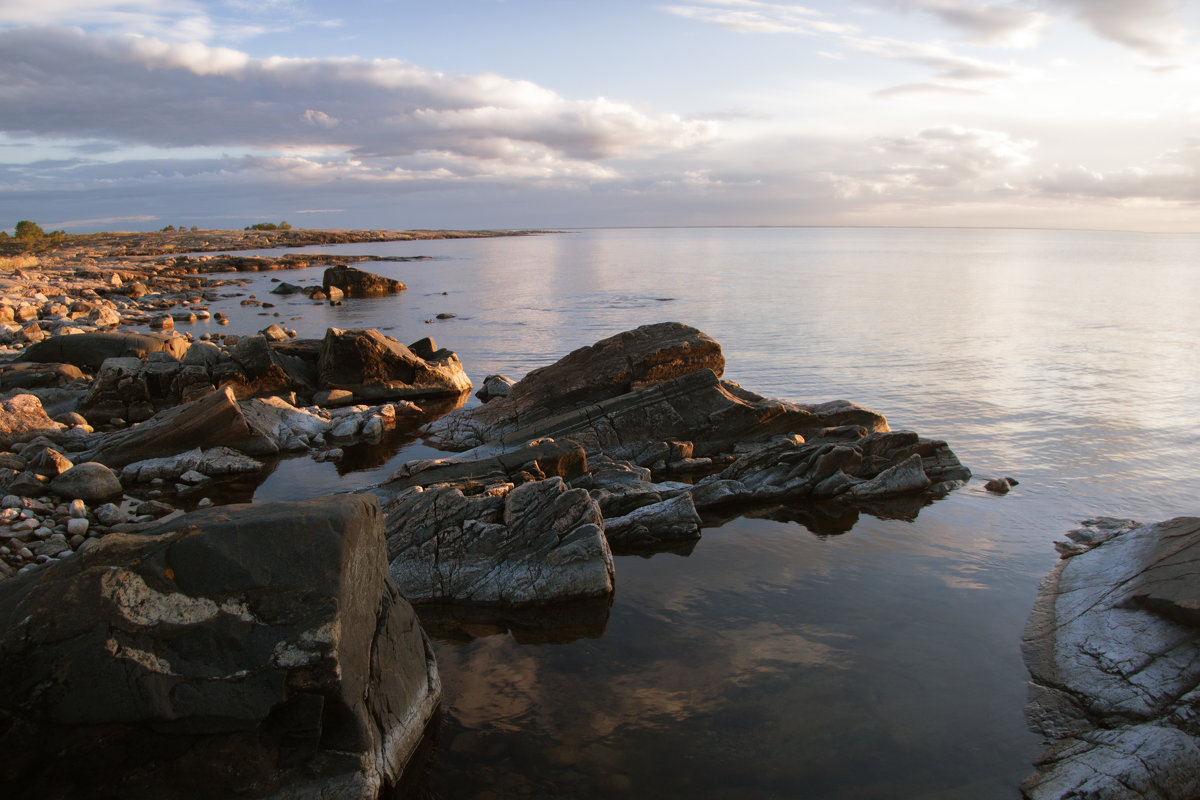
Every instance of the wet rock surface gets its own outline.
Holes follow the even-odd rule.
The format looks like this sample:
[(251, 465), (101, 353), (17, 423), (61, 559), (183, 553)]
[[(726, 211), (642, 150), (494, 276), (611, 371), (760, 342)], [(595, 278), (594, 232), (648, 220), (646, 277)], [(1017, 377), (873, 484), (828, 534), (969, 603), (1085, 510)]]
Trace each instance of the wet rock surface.
[(387, 577), (382, 518), (373, 498), (342, 496), (302, 502), (211, 509), (178, 518), (143, 536), (111, 535), (84, 552), (40, 573), (0, 584), (0, 739), (6, 752), (0, 775), (7, 796), (172, 798), (181, 795), (211, 797), (376, 797), (384, 786), (397, 782), (440, 698), (440, 684), (430, 648), (411, 609)]
[(1022, 642), (1031, 678), (1028, 720), (1051, 743), (1021, 787), (1025, 797), (1037, 800), (1078, 797), (1178, 800), (1200, 796), (1200, 527), (1200, 518), (1183, 517), (1150, 525), (1108, 518), (1090, 520), (1058, 547), (1063, 557), (1043, 581)]

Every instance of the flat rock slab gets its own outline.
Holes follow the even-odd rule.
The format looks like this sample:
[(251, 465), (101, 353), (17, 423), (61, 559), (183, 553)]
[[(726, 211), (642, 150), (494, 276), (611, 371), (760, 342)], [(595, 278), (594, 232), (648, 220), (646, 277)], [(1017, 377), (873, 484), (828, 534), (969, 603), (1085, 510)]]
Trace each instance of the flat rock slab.
[(412, 610), (388, 578), (381, 512), (373, 497), (335, 495), (302, 502), (218, 507), (182, 516), (144, 535), (110, 534), (92, 548), (37, 573), (0, 583), (0, 747), (0, 790), (8, 797), (87, 798), (275, 797), (280, 798), (372, 798), (400, 776), (440, 698), (440, 684), (431, 649)]
[(1032, 677), (1029, 720), (1055, 744), (1038, 760), (1036, 772), (1021, 785), (1025, 796), (1037, 800), (1068, 797), (1190, 799), (1200, 796), (1200, 631), (1195, 610), (1200, 579), (1200, 518), (1183, 517), (1144, 527), (1118, 520), (1094, 520), (1068, 536), (1072, 541), (1060, 548), (1067, 554), (1043, 581), (1023, 639), (1024, 656)]

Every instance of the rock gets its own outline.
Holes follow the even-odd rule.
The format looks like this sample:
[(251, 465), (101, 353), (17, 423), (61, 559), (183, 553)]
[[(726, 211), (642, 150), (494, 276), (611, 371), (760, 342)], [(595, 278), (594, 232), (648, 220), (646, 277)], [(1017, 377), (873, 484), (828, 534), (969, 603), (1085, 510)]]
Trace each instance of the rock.
[(81, 369), (93, 372), (99, 369), (106, 359), (124, 357), (143, 358), (152, 352), (165, 351), (178, 358), (182, 358), (188, 349), (188, 342), (184, 337), (126, 332), (108, 333), (86, 333), (67, 336), (56, 336), (25, 349), (20, 356), (21, 361), (30, 362), (71, 364)]
[(73, 464), (67, 456), (53, 448), (44, 446), (31, 453), (27, 448), (22, 454), (27, 460), (28, 468), (40, 475), (52, 478), (72, 468)]
[(52, 387), (58, 388), (74, 385), (87, 379), (77, 367), (69, 364), (11, 363), (9, 364), (0, 364), (0, 390), (41, 388)]
[(984, 487), (987, 491), (999, 494), (1007, 494), (1013, 485), (1007, 478), (999, 478), (997, 479), (991, 479), (986, 482)]
[(1094, 519), (1070, 535), (1071, 549), (1043, 581), (1023, 638), (1023, 653), (1032, 678), (1028, 716), (1032, 726), (1055, 743), (1036, 761), (1036, 770), (1021, 786), (1024, 796), (1036, 800), (1070, 797), (1180, 799), (1200, 797), (1200, 744), (1196, 728), (1200, 699), (1200, 518), (1183, 517), (1142, 527), (1124, 520)]
[(287, 332), (280, 326), (274, 323), (263, 330), (259, 333), (269, 341), (274, 342), (286, 341), (289, 338)]
[(353, 392), (339, 389), (333, 390), (325, 390), (316, 392), (313, 397), (314, 404), (323, 407), (331, 408), (342, 407), (355, 404), (355, 398)]
[(343, 330), (330, 327), (322, 343), (318, 365), (318, 381), (321, 389), (351, 391), (358, 400), (371, 402), (414, 397), (458, 396), (470, 390), (471, 384), (455, 354), (447, 349), (423, 356), (375, 330)]
[(485, 377), (483, 385), (480, 390), (474, 394), (481, 402), (486, 403), (493, 399), (501, 397), (507, 397), (515, 381), (502, 375), (489, 375)]
[(468, 497), (454, 487), (408, 489), (386, 501), (389, 568), (402, 593), (413, 602), (446, 601), (505, 606), (531, 605), (612, 594), (614, 573), (611, 553), (603, 535), (600, 509), (584, 489), (568, 489), (561, 478), (554, 477), (517, 486), (503, 497), (486, 496)]
[(167, 314), (151, 317), (149, 324), (149, 328), (157, 330), (173, 330), (175, 326), (173, 318)]
[(315, 388), (315, 367), (300, 358), (274, 349), (264, 335), (240, 337), (230, 352), (232, 361), (228, 364), (231, 369), (225, 373), (215, 370), (214, 375), (220, 385), (234, 386), (239, 399), (296, 391), (310, 391)]
[(323, 290), (330, 299), (334, 299), (330, 292), (331, 288), (338, 289), (347, 297), (353, 298), (382, 296), (397, 293), (407, 288), (402, 282), (373, 274), (360, 269), (343, 265), (327, 268), (323, 276)]
[(268, 455), (279, 451), (273, 441), (251, 430), (231, 390), (227, 387), (193, 402), (160, 412), (137, 427), (105, 434), (97, 445), (88, 451), (88, 457), (116, 468), (138, 461), (173, 455), (199, 447), (203, 449), (220, 446), (233, 447), (248, 455)]
[(226, 506), (182, 516), (143, 535), (110, 534), (79, 555), (0, 584), (0, 711), (5, 721), (3, 779), (11, 797), (100, 797), (119, 792), (127, 797), (235, 796), (285, 798), (374, 798), (400, 778), (440, 700), (441, 688), (431, 649), (412, 610), (388, 579), (382, 521), (377, 504), (368, 497), (332, 496), (303, 502)]
[(67, 523), (67, 533), (73, 536), (78, 535), (86, 535), (90, 524), (88, 519), (84, 518), (79, 518), (71, 517)]
[(279, 285), (273, 288), (270, 293), (283, 296), (301, 293), (305, 291), (304, 287), (298, 285), (285, 282), (281, 282)]
[(51, 480), (49, 487), (52, 492), (65, 499), (81, 498), (85, 503), (100, 502), (121, 494), (122, 486), (116, 475), (104, 464), (90, 461), (75, 465)]
[(329, 432), (333, 424), (329, 418), (305, 409), (298, 409), (281, 398), (276, 397), (258, 398), (240, 402), (239, 406), (251, 430), (258, 435), (271, 440), (281, 449), (286, 441), (295, 436), (301, 436), (305, 439), (311, 439)]
[(853, 486), (851, 492), (856, 499), (870, 499), (922, 492), (930, 487), (931, 481), (924, 472), (922, 456), (915, 453), (902, 462), (890, 467), (865, 482)]
[(700, 518), (690, 495), (685, 493), (660, 502), (640, 507), (621, 517), (610, 517), (605, 519), (605, 535), (614, 552), (630, 552), (642, 550), (658, 550), (682, 542), (692, 542), (700, 538)]
[(787, 432), (810, 433), (832, 426), (859, 425), (870, 431), (887, 430), (885, 418), (844, 401), (808, 406), (765, 398), (719, 378), (725, 364), (719, 345), (701, 331), (678, 323), (661, 323), (628, 331), (571, 353), (550, 366), (537, 369), (512, 386), (507, 397), (498, 398), (478, 407), (458, 409), (429, 424), (424, 431), (437, 446), (456, 451), (485, 446), (495, 450), (543, 437), (576, 439), (589, 451), (628, 457), (640, 443), (670, 438), (695, 442), (697, 448), (720, 449), (747, 438)]
[(9, 449), (16, 443), (29, 441), (39, 435), (48, 433), (52, 434), (64, 430), (66, 426), (53, 421), (46, 413), (39, 398), (31, 394), (18, 394), (0, 402), (0, 449)]
[(501, 484), (518, 484), (556, 476), (569, 481), (588, 473), (588, 464), (585, 452), (578, 443), (544, 440), (531, 443), (525, 447), (492, 457), (474, 460), (456, 459), (443, 459), (410, 461), (403, 465), (383, 484), (367, 491), (377, 493), (386, 505), (386, 499), (412, 487), (430, 487), (440, 485), (453, 485), (468, 496), (478, 494), (489, 487)]

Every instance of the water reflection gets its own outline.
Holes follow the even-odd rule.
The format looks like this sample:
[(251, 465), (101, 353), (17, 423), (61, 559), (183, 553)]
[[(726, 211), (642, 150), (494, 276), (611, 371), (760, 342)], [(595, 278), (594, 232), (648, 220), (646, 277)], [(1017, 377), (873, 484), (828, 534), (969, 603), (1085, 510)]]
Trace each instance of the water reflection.
[(431, 637), (451, 644), (465, 644), (477, 639), (508, 634), (518, 644), (564, 644), (585, 638), (598, 638), (604, 633), (612, 603), (612, 597), (599, 597), (549, 605), (523, 608), (500, 608), (459, 605), (421, 604), (417, 609), (422, 626)]

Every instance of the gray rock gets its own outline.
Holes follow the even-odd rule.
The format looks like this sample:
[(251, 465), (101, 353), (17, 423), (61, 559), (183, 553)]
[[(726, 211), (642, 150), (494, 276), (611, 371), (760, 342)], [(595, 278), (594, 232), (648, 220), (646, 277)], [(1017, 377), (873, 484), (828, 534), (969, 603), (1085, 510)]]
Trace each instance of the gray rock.
[(407, 490), (385, 502), (390, 571), (404, 595), (413, 601), (450, 601), (491, 605), (518, 606), (609, 595), (612, 591), (614, 570), (611, 553), (604, 537), (600, 510), (584, 489), (568, 489), (559, 476), (520, 485), (503, 497), (483, 496), (467, 497), (455, 487)]
[(1028, 716), (1033, 727), (1056, 743), (1037, 761), (1037, 771), (1021, 784), (1024, 795), (1035, 800), (1070, 797), (1193, 799), (1200, 793), (1200, 747), (1196, 738), (1200, 707), (1200, 541), (1200, 518), (1177, 518), (1166, 522), (1133, 528), (1125, 520), (1093, 520), (1071, 537), (1073, 546), (1042, 583), (1024, 635), (1023, 652), (1033, 680)]
[(643, 550), (656, 550), (682, 542), (691, 542), (699, 539), (701, 521), (691, 496), (685, 493), (657, 503), (640, 507), (621, 517), (610, 517), (605, 519), (605, 534), (613, 551), (624, 552)]
[(489, 375), (485, 377), (482, 388), (474, 394), (481, 402), (486, 403), (493, 399), (503, 397), (507, 397), (515, 381), (502, 375)]
[(122, 486), (116, 475), (104, 464), (90, 461), (75, 465), (51, 480), (49, 487), (52, 492), (65, 499), (82, 499), (85, 503), (101, 502), (121, 494)]
[[(398, 781), (440, 699), (441, 688), (431, 649), (412, 610), (387, 577), (382, 521), (377, 504), (368, 497), (336, 496), (302, 502), (216, 508), (184, 516), (143, 535), (111, 534), (76, 556), (0, 583), (0, 710), (5, 720), (5, 787), (12, 797), (100, 797), (121, 786), (121, 796), (142, 798), (183, 796), (299, 798), (377, 798), (385, 785)], [(88, 767), (47, 769), (47, 763)]]

